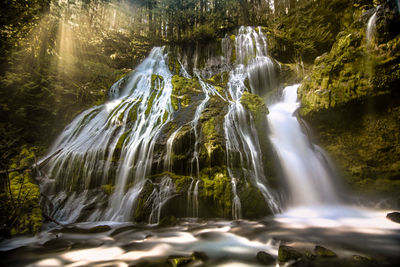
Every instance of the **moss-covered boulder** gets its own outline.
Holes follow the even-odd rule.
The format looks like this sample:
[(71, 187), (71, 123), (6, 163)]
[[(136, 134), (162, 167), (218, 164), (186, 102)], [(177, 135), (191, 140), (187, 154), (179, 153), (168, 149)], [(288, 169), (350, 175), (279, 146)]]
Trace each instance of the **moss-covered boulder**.
[(258, 121), (265, 117), (269, 112), (263, 100), (260, 96), (253, 94), (250, 93), (246, 91), (242, 94), (240, 101), (240, 102), (252, 115), (255, 120)]
[(298, 251), (294, 248), (289, 246), (284, 245), (280, 245), (278, 251), (278, 261), (281, 262), (295, 261), (304, 256), (303, 255), (303, 254)]
[(321, 246), (317, 245), (314, 249), (314, 253), (318, 256), (323, 257), (337, 257), (337, 254), (331, 250)]
[(177, 110), (181, 108), (186, 108), (191, 104), (191, 100), (192, 96), (201, 93), (201, 87), (197, 78), (187, 78), (177, 75), (173, 75), (172, 80), (173, 90), (171, 98), (172, 104), (174, 109)]

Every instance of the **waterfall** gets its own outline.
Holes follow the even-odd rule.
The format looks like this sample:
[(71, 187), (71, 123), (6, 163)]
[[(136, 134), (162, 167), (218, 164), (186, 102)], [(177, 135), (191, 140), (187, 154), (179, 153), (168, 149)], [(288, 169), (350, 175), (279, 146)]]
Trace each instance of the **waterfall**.
[(249, 80), (252, 93), (259, 94), (261, 95), (271, 90), (277, 85), (277, 81), (275, 71), (273, 60), (268, 56), (267, 43), (267, 39), (259, 26), (256, 30), (252, 27), (241, 27), (235, 42), (237, 63), (247, 65), (247, 76)]
[(145, 207), (151, 207), (151, 212), (149, 218), (149, 224), (158, 224), (160, 221), (161, 211), (163, 206), (169, 199), (173, 197), (175, 192), (176, 192), (175, 186), (171, 178), (167, 176), (164, 176), (159, 184), (159, 188), (154, 188), (152, 192), (148, 198), (145, 204)]
[(224, 99), (217, 91), (212, 85), (205, 83), (197, 72), (196, 71), (196, 75), (200, 84), (202, 90), (205, 97), (197, 107), (194, 116), (193, 120), (190, 122), (191, 128), (191, 129), (194, 133), (195, 137), (194, 151), (193, 156), (191, 162), (191, 174), (193, 177), (193, 164), (195, 164), (195, 170), (196, 178), (199, 179), (199, 173), (200, 169), (199, 164), (199, 142), (200, 140), (198, 130), (198, 123), (201, 115), (209, 100), (210, 100), (210, 96), (216, 95), (219, 96), (223, 101)]
[[(253, 27), (241, 27), (235, 41), (236, 45), (236, 53), (237, 63), (235, 68), (230, 73), (228, 84), (227, 93), (229, 99), (229, 110), (225, 117), (224, 127), (226, 144), (227, 164), (228, 174), (235, 189), (232, 191), (234, 195), (234, 205), (232, 205), (232, 214), (241, 215), (241, 207), (240, 200), (236, 192), (236, 181), (239, 177), (246, 177), (259, 189), (270, 208), (273, 213), (279, 212), (279, 206), (270, 191), (265, 185), (267, 184), (262, 159), (262, 154), (257, 133), (255, 127), (253, 119), (240, 102), (241, 96), (246, 89), (245, 82), (246, 77), (256, 79), (252, 73), (259, 71), (260, 66), (269, 66), (270, 59), (267, 55), (267, 41), (259, 28), (257, 32)], [(254, 89), (267, 88), (269, 87), (262, 84), (263, 80), (258, 81), (260, 87)], [(238, 165), (243, 166), (238, 168)]]
[(166, 146), (166, 154), (164, 160), (164, 170), (166, 170), (170, 172), (172, 171), (172, 161), (173, 145), (176, 135), (178, 134), (182, 127), (183, 126), (181, 126), (171, 134), (172, 135), (168, 138)]
[(283, 92), (282, 100), (269, 108), (268, 120), (270, 128), (270, 140), (276, 152), (288, 186), (292, 206), (334, 204), (339, 202), (337, 195), (334, 189), (336, 187), (332, 184), (333, 178), (331, 176), (327, 162), (319, 152), (319, 148), (314, 145), (309, 141), (307, 136), (303, 133), (300, 125), (294, 113), (299, 106), (297, 99), (297, 90), (300, 85), (293, 85), (285, 88)]
[(192, 209), (193, 205), (193, 201), (192, 192), (193, 185), (195, 182), (195, 181), (192, 177), (191, 180), (190, 185), (187, 192), (187, 211), (186, 213), (188, 217), (191, 216), (193, 210)]
[(377, 16), (377, 12), (374, 12), (372, 16), (369, 19), (367, 25), (366, 35), (367, 47), (369, 49), (371, 49), (374, 44), (374, 40), (376, 33), (376, 26)]
[[(138, 199), (146, 195), (144, 208), (151, 210), (148, 223), (157, 223), (160, 219), (161, 210), (165, 203), (177, 193), (172, 177), (165, 175), (154, 179), (150, 176), (157, 174), (159, 166), (165, 171), (173, 173), (174, 143), (181, 133), (187, 130), (194, 135), (194, 141), (187, 150), (191, 153), (187, 162), (190, 172), (191, 182), (185, 185), (187, 192), (187, 215), (198, 216), (199, 198), (202, 187), (199, 158), (203, 134), (200, 130), (202, 126), (202, 114), (210, 104), (210, 99), (221, 101), (224, 115), (221, 135), (224, 135), (226, 156), (226, 172), (230, 182), (232, 197), (232, 217), (239, 220), (242, 215), (242, 204), (239, 196), (241, 187), (251, 184), (261, 192), (271, 211), (275, 213), (279, 211), (279, 206), (268, 185), (264, 172), (260, 142), (252, 114), (240, 103), (243, 92), (248, 91), (259, 94), (264, 94), (276, 86), (274, 62), (267, 54), (267, 40), (260, 28), (241, 27), (235, 40), (231, 37), (225, 37), (221, 43), (223, 56), (217, 56), (211, 52), (206, 64), (214, 67), (223, 62), (222, 71), (230, 70), (226, 89), (223, 95), (212, 85), (205, 80), (214, 71), (194, 69), (192, 77), (177, 58), (177, 64), (181, 65), (178, 74), (184, 79), (197, 79), (200, 88), (193, 89), (196, 106), (188, 108), (188, 115), (179, 121), (173, 131), (166, 131), (175, 121), (175, 116), (184, 109), (175, 112), (172, 104), (173, 92), (172, 79), (173, 75), (166, 64), (166, 54), (163, 48), (157, 47), (152, 49), (149, 56), (131, 73), (114, 84), (109, 91), (110, 100), (104, 104), (90, 108), (79, 115), (68, 125), (56, 141), (47, 156), (48, 160), (43, 170), (48, 178), (45, 193), (54, 204), (54, 217), (63, 222), (73, 222), (81, 220), (92, 220), (128, 221), (134, 218), (133, 212), (139, 204)], [(161, 152), (159, 147), (155, 150), (157, 140), (164, 145)], [(188, 66), (187, 57), (183, 57), (184, 63)], [(233, 55), (237, 60), (232, 64)], [(248, 79), (250, 88), (246, 84)]]
[(240, 219), (242, 217), (241, 210), (241, 204), (240, 199), (237, 194), (236, 184), (236, 180), (237, 179), (233, 178), (231, 180), (232, 187), (232, 191), (234, 196), (232, 203), (232, 218), (236, 220)]
[(193, 211), (194, 217), (198, 217), (198, 210), (199, 204), (198, 200), (199, 184), (200, 180), (197, 180), (197, 181), (194, 188), (193, 193)]
[[(53, 177), (57, 188), (64, 190), (68, 192), (92, 189), (107, 184), (114, 184), (115, 186), (108, 205), (107, 212), (96, 219), (117, 220), (126, 221), (130, 219), (133, 206), (144, 184), (145, 178), (149, 173), (152, 166), (154, 144), (162, 128), (170, 121), (173, 111), (171, 100), (172, 87), (171, 80), (172, 75), (165, 62), (163, 48), (155, 47), (148, 56), (128, 77), (121, 80), (111, 88), (111, 93), (112, 100), (102, 105), (94, 107), (84, 112), (76, 118), (66, 128), (57, 140), (49, 153), (51, 155), (57, 152), (48, 162), (45, 171), (49, 177)], [(125, 191), (129, 183), (130, 189)], [(85, 205), (84, 201), (81, 205)]]

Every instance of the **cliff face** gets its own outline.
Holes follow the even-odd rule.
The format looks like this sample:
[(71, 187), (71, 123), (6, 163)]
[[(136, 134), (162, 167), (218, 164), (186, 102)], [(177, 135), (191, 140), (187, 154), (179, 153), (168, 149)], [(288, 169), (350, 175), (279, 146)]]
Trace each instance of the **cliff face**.
[(302, 105), (300, 113), (306, 121), (310, 123), (317, 139), (340, 166), (351, 187), (362, 192), (394, 195), (400, 190), (400, 122), (400, 24), (399, 13), (394, 1), (388, 1), (376, 7), (368, 10), (359, 10), (353, 14), (354, 22), (347, 28), (338, 34), (330, 51), (316, 58), (312, 70), (305, 76), (299, 89), (299, 95)]

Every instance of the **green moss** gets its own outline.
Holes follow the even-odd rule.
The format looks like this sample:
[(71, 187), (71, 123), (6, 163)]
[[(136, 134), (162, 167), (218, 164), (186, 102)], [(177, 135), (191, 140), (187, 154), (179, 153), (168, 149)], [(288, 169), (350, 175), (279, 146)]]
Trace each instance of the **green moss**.
[[(34, 180), (32, 170), (29, 169), (23, 172), (13, 172), (9, 174), (9, 190), (3, 195), (5, 204), (7, 207), (7, 216), (5, 219), (5, 224), (7, 229), (11, 235), (30, 234), (36, 233), (41, 230), (42, 222), (42, 211), (39, 205), (40, 194), (39, 187)], [(38, 149), (35, 147), (31, 148), (27, 147), (23, 147), (19, 155), (13, 159), (11, 168), (19, 168), (31, 166), (35, 161), (35, 153)]]
[(118, 150), (122, 149), (122, 147), (124, 143), (126, 138), (130, 131), (127, 131), (123, 133), (118, 140), (117, 144), (116, 145), (115, 149), (120, 149)]
[(124, 143), (130, 132), (130, 130), (124, 132), (119, 138), (115, 147), (114, 152), (112, 159), (113, 162), (118, 162), (118, 161), (120, 157), (121, 151)]
[(153, 74), (152, 73), (151, 80), (151, 89), (154, 90), (152, 89), (157, 89), (159, 90), (163, 88), (163, 77), (159, 75)]
[(155, 98), (156, 98), (158, 92), (157, 91), (153, 91), (147, 103), (145, 114), (147, 116), (149, 115), (152, 108), (153, 103)]
[(106, 185), (102, 185), (101, 188), (103, 191), (103, 192), (109, 196), (112, 194), (115, 188), (115, 186), (111, 184), (104, 184)]
[(400, 145), (398, 141), (400, 136), (400, 126), (398, 122), (400, 117), (400, 109), (394, 100), (392, 95), (382, 95), (369, 99), (364, 99), (363, 102), (353, 102), (334, 110), (317, 113), (313, 113), (305, 117), (317, 135), (316, 136), (323, 147), (341, 168), (346, 181), (352, 189), (361, 193), (377, 195), (393, 196), (398, 195), (400, 183)]
[(181, 67), (179, 62), (177, 58), (171, 53), (169, 53), (168, 56), (168, 65), (171, 72), (176, 74), (179, 75), (180, 71), (180, 67)]
[(138, 113), (137, 115), (137, 109), (141, 101), (140, 101), (134, 105), (129, 111), (128, 120), (128, 122), (132, 122), (136, 121)]
[(229, 80), (229, 75), (227, 72), (223, 72), (213, 76), (209, 79), (206, 81), (211, 84), (216, 88), (219, 93), (223, 93), (224, 91), (223, 87), (224, 88), (226, 88), (226, 86)]
[(248, 93), (250, 92), (245, 91), (242, 95), (240, 102), (246, 109), (250, 111), (253, 117), (257, 120), (261, 118), (266, 116), (269, 113), (264, 101), (260, 96), (254, 94)]
[(208, 199), (212, 199), (213, 202), (217, 204), (217, 208), (218, 212), (221, 216), (229, 216), (231, 211), (232, 203), (232, 199), (230, 179), (227, 176), (226, 171), (226, 167), (215, 167), (213, 168), (207, 168), (203, 169), (200, 173), (200, 178), (203, 182), (200, 191), (201, 197)]
[(171, 80), (173, 87), (171, 98), (172, 105), (175, 110), (177, 110), (180, 108), (184, 108), (190, 105), (191, 101), (191, 95), (200, 93), (201, 91), (201, 87), (199, 83), (197, 78), (193, 78), (191, 79), (176, 75), (174, 75)]
[[(400, 78), (400, 67), (398, 63), (400, 56), (400, 35), (393, 38), (373, 49), (366, 47), (365, 25), (359, 22), (361, 18), (355, 17), (354, 23), (337, 35), (336, 40), (329, 53), (316, 58), (314, 67), (311, 73), (303, 79), (302, 85), (299, 89), (299, 95), (302, 104), (301, 113), (304, 116), (311, 112), (317, 112), (321, 110), (342, 106), (351, 101), (365, 97), (375, 96), (384, 92), (392, 89)], [(361, 16), (363, 12), (358, 12), (357, 15)], [(390, 23), (385, 20), (381, 20), (385, 23)]]
[(230, 39), (232, 43), (232, 47), (231, 62), (233, 65), (236, 61), (236, 50), (235, 41), (236, 37), (235, 35), (231, 35), (230, 38)]
[(150, 179), (154, 182), (159, 182), (160, 179), (166, 176), (170, 177), (173, 181), (175, 185), (175, 188), (178, 193), (185, 193), (187, 188), (188, 188), (191, 178), (190, 176), (180, 175), (170, 172), (166, 172), (168, 171), (151, 176)]
[(216, 140), (218, 135), (215, 129), (215, 118), (213, 117), (203, 123), (202, 126), (202, 130), (204, 137), (204, 144), (203, 144), (207, 152), (207, 158), (210, 159), (215, 150), (221, 145), (216, 142)]

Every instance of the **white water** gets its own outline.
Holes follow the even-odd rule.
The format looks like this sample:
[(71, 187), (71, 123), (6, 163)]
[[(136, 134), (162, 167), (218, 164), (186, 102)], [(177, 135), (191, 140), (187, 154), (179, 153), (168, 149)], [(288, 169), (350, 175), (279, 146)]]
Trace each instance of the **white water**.
[[(253, 27), (241, 27), (235, 41), (237, 62), (236, 66), (230, 73), (227, 92), (229, 103), (229, 110), (225, 117), (224, 126), (226, 145), (228, 175), (231, 180), (233, 196), (232, 214), (239, 219), (241, 215), (241, 203), (236, 188), (237, 183), (241, 178), (243, 183), (250, 182), (259, 189), (270, 209), (274, 214), (280, 210), (277, 202), (268, 188), (263, 166), (261, 149), (253, 118), (240, 102), (243, 92), (247, 89), (244, 83), (246, 78), (252, 78), (251, 73), (259, 70), (270, 63), (262, 64), (259, 62), (271, 62), (267, 55), (266, 39), (261, 31), (257, 32)], [(258, 80), (259, 88), (268, 88), (268, 84), (264, 85), (262, 80)]]
[(374, 13), (369, 19), (367, 24), (366, 37), (367, 44), (367, 48), (370, 49), (373, 47), (375, 40), (374, 40), (376, 33), (376, 28), (377, 14), (375, 11)]
[(162, 179), (158, 186), (158, 188), (154, 188), (153, 192), (151, 194), (148, 198), (144, 206), (147, 207), (151, 207), (151, 212), (149, 218), (149, 224), (158, 224), (160, 221), (161, 212), (162, 208), (167, 201), (173, 197), (176, 191), (174, 183), (170, 177), (166, 176), (162, 178)]
[(198, 217), (199, 211), (199, 200), (198, 202), (199, 186), (200, 180), (197, 180), (193, 191), (193, 213), (194, 217)]
[[(49, 162), (45, 170), (48, 177), (53, 177), (57, 188), (61, 188), (67, 192), (76, 191), (98, 187), (103, 184), (115, 184), (115, 188), (108, 204), (107, 213), (98, 215), (98, 219), (121, 221), (130, 221), (133, 206), (143, 187), (145, 178), (150, 172), (152, 166), (154, 145), (157, 138), (163, 127), (168, 123), (172, 116), (173, 110), (171, 103), (172, 86), (171, 81), (172, 76), (165, 62), (163, 49), (158, 47), (153, 49), (148, 57), (127, 78), (116, 83), (111, 90), (112, 100), (103, 105), (94, 107), (78, 116), (62, 133), (49, 153), (49, 155), (56, 153)], [(152, 74), (159, 75), (163, 79), (152, 81)], [(126, 189), (129, 183), (130, 190)], [(86, 205), (83, 201), (80, 205)], [(50, 194), (55, 192), (44, 192)]]
[(309, 141), (308, 137), (304, 134), (298, 121), (294, 114), (299, 105), (297, 101), (297, 90), (300, 85), (293, 85), (285, 88), (282, 96), (282, 100), (269, 108), (268, 120), (270, 128), (270, 140), (276, 152), (288, 186), (290, 199), (290, 204), (294, 206), (324, 204), (333, 204), (339, 202), (333, 183), (334, 177), (331, 177), (329, 171), (326, 161), (316, 147)]
[(166, 170), (170, 172), (172, 171), (172, 162), (173, 146), (176, 135), (178, 134), (182, 127), (179, 127), (178, 129), (174, 131), (168, 139), (167, 141), (166, 148), (166, 154), (164, 160), (164, 170)]
[[(195, 173), (196, 179), (199, 179), (200, 166), (199, 165), (199, 143), (200, 141), (198, 129), (198, 124), (202, 113), (211, 97), (217, 95), (223, 100), (224, 99), (213, 86), (204, 82), (198, 73), (196, 74), (204, 95), (204, 99), (201, 102), (196, 108), (193, 120), (190, 123), (191, 129), (194, 133), (195, 137), (194, 149), (193, 156), (191, 162), (191, 174), (193, 178)], [(193, 168), (193, 164), (194, 166), (196, 168)]]
[[(375, 236), (391, 234), (398, 235), (399, 225), (385, 218), (388, 211), (367, 209), (358, 206), (345, 204), (340, 198), (334, 183), (336, 179), (330, 170), (330, 163), (325, 158), (322, 149), (311, 143), (308, 137), (304, 134), (298, 121), (294, 114), (299, 105), (297, 101), (297, 90), (300, 85), (293, 85), (285, 88), (281, 100), (269, 108), (268, 120), (270, 129), (270, 140), (277, 154), (288, 189), (289, 202), (287, 207), (282, 214), (276, 215), (274, 220), (282, 224), (283, 228), (303, 232), (308, 242), (313, 241), (318, 243), (321, 238), (325, 241), (335, 239), (331, 236), (341, 236), (362, 234)], [(310, 233), (316, 235), (310, 238)], [(393, 249), (390, 244), (387, 249)], [(353, 242), (358, 244), (358, 239)]]

